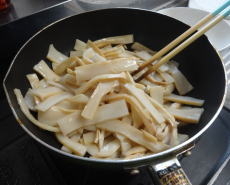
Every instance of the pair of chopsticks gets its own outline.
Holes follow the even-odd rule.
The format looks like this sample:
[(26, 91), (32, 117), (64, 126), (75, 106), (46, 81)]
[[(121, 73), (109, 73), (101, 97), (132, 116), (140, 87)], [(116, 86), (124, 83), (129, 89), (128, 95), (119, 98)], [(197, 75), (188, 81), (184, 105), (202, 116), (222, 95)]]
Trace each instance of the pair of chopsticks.
[[(148, 67), (148, 70), (135, 80), (137, 82), (141, 80), (150, 74), (155, 71), (162, 65), (167, 62), (181, 51), (191, 44), (193, 42), (200, 37), (211, 28), (214, 26), (230, 14), (230, 7), (229, 9), (230, 4), (230, 0), (227, 1), (221, 6), (213, 12), (209, 14), (189, 29), (182, 34), (167, 45), (150, 58), (149, 60), (140, 65), (138, 69), (132, 73), (133, 76), (141, 71), (147, 67)], [(157, 59), (161, 58), (158, 62), (153, 65), (151, 65), (154, 61), (159, 60)], [(200, 30), (195, 33), (194, 33), (198, 28), (202, 28)], [(174, 47), (179, 44), (180, 42), (181, 44), (175, 48)], [(185, 39), (186, 39), (183, 43), (182, 41)], [(191, 37), (188, 36), (192, 35)], [(189, 37), (188, 39), (185, 38)], [(169, 50), (174, 49), (171, 51)], [(165, 53), (170, 52), (167, 54)]]

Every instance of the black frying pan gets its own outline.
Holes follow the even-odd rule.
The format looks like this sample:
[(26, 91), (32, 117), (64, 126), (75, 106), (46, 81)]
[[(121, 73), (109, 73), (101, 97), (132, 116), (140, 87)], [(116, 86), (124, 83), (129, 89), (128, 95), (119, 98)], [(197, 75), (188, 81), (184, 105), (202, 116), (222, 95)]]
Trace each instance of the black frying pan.
[(155, 164), (160, 163), (166, 168), (166, 164), (160, 162), (173, 158), (169, 164), (174, 164), (174, 170), (181, 171), (179, 164), (175, 160), (175, 156), (187, 148), (208, 128), (215, 119), (222, 108), (224, 100), (226, 87), (226, 79), (223, 64), (220, 58), (205, 36), (201, 37), (173, 59), (181, 64), (180, 68), (185, 75), (195, 88), (189, 95), (206, 100), (204, 106), (205, 111), (198, 125), (191, 125), (180, 130), (183, 133), (189, 134), (190, 138), (189, 140), (173, 148), (163, 152), (138, 159), (112, 161), (114, 160), (102, 160), (85, 158), (68, 154), (60, 150), (60, 145), (52, 134), (40, 129), (27, 120), (21, 111), (16, 100), (13, 90), (15, 88), (20, 88), (24, 94), (29, 86), (26, 80), (25, 75), (32, 72), (33, 66), (46, 56), (49, 44), (53, 43), (59, 50), (67, 54), (73, 48), (76, 37), (86, 42), (88, 39), (95, 40), (106, 37), (129, 34), (134, 34), (135, 40), (146, 45), (154, 50), (159, 50), (190, 27), (172, 18), (149, 11), (137, 9), (117, 8), (114, 9), (108, 9), (89, 12), (69, 17), (59, 21), (43, 29), (29, 40), (19, 51), (15, 57), (4, 81), (4, 87), (9, 103), (16, 118), (25, 131), (39, 142), (50, 149), (71, 160), (83, 164), (93, 164), (98, 167), (101, 166), (109, 168), (131, 168), (146, 165), (154, 164), (154, 168), (160, 177), (162, 171), (158, 170), (163, 169)]

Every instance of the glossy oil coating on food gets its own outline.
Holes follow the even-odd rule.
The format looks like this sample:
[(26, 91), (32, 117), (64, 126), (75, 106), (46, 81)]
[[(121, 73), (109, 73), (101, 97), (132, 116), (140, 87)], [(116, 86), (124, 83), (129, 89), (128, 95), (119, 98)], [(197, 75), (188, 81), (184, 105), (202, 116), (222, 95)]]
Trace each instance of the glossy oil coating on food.
[[(197, 124), (204, 110), (201, 106), (205, 103), (201, 100), (194, 97), (184, 96), (194, 88), (179, 69), (179, 65), (174, 61), (170, 61), (162, 66), (150, 75), (138, 83), (134, 81), (145, 71), (142, 71), (133, 77), (129, 74), (138, 69), (139, 65), (148, 60), (156, 53), (142, 44), (134, 41), (133, 35), (126, 35), (106, 38), (95, 41), (88, 40), (87, 43), (77, 39), (73, 51), (70, 51), (70, 56), (66, 56), (59, 51), (51, 43), (47, 56), (48, 62), (42, 60), (32, 68), (38, 73), (31, 73), (26, 76), (31, 86), (28, 90), (24, 97), (19, 89), (14, 90), (16, 96), (21, 109), (28, 119), (37, 126), (45, 130), (52, 132), (56, 135), (58, 141), (63, 145), (61, 149), (75, 155), (106, 159), (130, 159), (160, 152), (187, 140), (188, 136), (178, 132), (177, 127), (184, 124)], [(35, 112), (35, 116), (31, 112)]]

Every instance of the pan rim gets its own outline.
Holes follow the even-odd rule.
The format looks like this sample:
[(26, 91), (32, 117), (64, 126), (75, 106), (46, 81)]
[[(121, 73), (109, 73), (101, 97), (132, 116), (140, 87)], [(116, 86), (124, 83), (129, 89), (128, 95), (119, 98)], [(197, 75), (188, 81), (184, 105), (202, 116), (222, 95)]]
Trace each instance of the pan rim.
[[(146, 156), (132, 159), (111, 160), (88, 158), (70, 154), (52, 146), (48, 144), (33, 134), (22, 122), (18, 116), (11, 102), (6, 85), (7, 78), (15, 61), (17, 57), (28, 43), (32, 40), (44, 30), (52, 26), (53, 25), (70, 18), (76, 16), (93, 12), (103, 11), (118, 10), (134, 10), (152, 13), (157, 14), (168, 17), (180, 23), (188, 26), (188, 25), (178, 20), (162, 14), (148, 10), (137, 8), (118, 7), (116, 8), (103, 9), (88, 11), (81, 13), (68, 16), (64, 18), (58, 20), (44, 27), (27, 40), (21, 47), (16, 54), (13, 59), (8, 69), (3, 81), (3, 88), (5, 92), (9, 105), (12, 111), (14, 116), (19, 123), (19, 124), (24, 130), (24, 131), (39, 143), (51, 150), (65, 156), (78, 160), (89, 162), (105, 164), (127, 164), (132, 165), (130, 164), (140, 163), (144, 161), (149, 161), (153, 163), (154, 161), (167, 156), (172, 155), (176, 156), (181, 150), (187, 146), (192, 143), (204, 133), (211, 125), (215, 120), (219, 114), (223, 107), (226, 98), (227, 90), (227, 77), (225, 67), (222, 59), (217, 50), (213, 47), (219, 58), (222, 64), (221, 65), (224, 71), (225, 80), (224, 93), (220, 104), (217, 110), (214, 115), (208, 123), (200, 130), (193, 136), (186, 141), (174, 147), (168, 149), (164, 151)], [(212, 47), (211, 43), (210, 44)]]

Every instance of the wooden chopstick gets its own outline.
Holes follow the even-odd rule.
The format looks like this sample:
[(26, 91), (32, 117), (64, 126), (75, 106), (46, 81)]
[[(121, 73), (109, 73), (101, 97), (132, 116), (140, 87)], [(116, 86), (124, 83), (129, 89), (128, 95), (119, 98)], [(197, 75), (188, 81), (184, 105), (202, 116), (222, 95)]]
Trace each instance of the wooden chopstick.
[[(199, 28), (205, 24), (214, 17), (230, 5), (230, 0), (224, 4), (212, 13), (208, 15), (201, 20), (195, 25), (182, 34), (162, 49), (156, 53), (153, 57), (141, 65), (137, 70), (132, 73), (132, 75), (134, 75), (138, 73), (146, 67), (148, 66), (154, 61), (158, 59), (164, 55), (170, 50), (189, 36), (193, 33)], [(139, 81), (148, 75), (159, 67), (177, 54), (202, 35), (212, 27), (222, 20), (225, 17), (229, 15), (229, 9), (228, 11), (224, 13), (225, 14), (219, 16), (212, 22), (208, 24), (199, 31), (193, 35), (173, 50), (167, 55), (164, 57), (157, 63), (148, 70), (137, 79), (135, 81)]]

